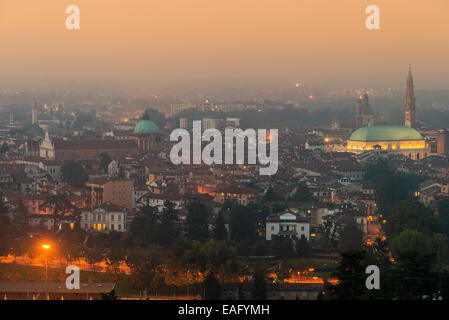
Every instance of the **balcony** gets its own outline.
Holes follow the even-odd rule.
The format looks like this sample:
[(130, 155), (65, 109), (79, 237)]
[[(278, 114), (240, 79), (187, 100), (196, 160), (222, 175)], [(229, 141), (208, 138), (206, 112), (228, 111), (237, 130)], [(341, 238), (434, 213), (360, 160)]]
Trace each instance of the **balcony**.
[(284, 230), (283, 231), (279, 231), (278, 235), (297, 235), (297, 234), (296, 230), (287, 230), (289, 231)]

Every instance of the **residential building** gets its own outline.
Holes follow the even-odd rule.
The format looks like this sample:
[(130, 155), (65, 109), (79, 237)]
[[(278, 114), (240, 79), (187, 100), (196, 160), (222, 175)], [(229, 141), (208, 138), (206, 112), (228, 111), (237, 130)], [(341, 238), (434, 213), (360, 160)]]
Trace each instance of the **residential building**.
[(274, 213), (269, 215), (266, 220), (266, 240), (270, 241), (275, 237), (284, 237), (292, 239), (300, 239), (303, 235), (308, 241), (310, 238), (310, 219), (301, 216), (290, 211), (286, 211), (279, 213)]

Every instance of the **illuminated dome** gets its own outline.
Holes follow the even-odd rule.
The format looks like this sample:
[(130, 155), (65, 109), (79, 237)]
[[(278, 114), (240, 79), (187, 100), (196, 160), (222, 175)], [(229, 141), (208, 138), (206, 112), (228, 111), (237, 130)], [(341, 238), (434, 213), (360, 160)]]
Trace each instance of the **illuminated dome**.
[(423, 140), (423, 138), (419, 132), (413, 128), (400, 126), (366, 126), (368, 127), (363, 127), (356, 130), (352, 133), (349, 139), (351, 141), (371, 142), (378, 141), (410, 141)]
[(160, 131), (159, 130), (158, 126), (154, 122), (150, 120), (145, 120), (143, 119), (139, 121), (135, 127), (134, 132), (135, 133), (144, 133), (142, 134), (151, 133), (157, 133)]

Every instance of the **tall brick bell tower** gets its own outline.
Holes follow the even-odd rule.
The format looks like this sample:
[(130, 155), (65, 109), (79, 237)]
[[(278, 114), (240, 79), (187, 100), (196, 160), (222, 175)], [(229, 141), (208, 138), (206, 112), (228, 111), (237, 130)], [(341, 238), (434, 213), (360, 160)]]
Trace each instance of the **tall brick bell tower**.
[(411, 65), (409, 65), (409, 72), (407, 78), (406, 88), (405, 103), (405, 112), (404, 116), (405, 120), (404, 126), (414, 128), (416, 127), (416, 119), (415, 102), (414, 91), (413, 78), (411, 70)]

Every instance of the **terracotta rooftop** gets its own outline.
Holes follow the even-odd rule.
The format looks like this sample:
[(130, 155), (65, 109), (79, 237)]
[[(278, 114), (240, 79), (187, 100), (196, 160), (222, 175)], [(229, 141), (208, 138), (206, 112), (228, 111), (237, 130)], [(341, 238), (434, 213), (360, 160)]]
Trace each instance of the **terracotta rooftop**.
[(54, 140), (54, 145), (55, 149), (63, 150), (66, 149), (129, 149), (137, 149), (137, 145), (135, 140), (105, 140), (97, 139), (95, 140)]

